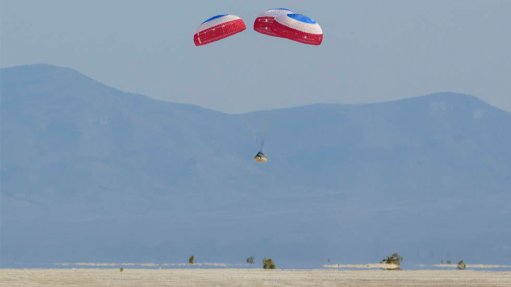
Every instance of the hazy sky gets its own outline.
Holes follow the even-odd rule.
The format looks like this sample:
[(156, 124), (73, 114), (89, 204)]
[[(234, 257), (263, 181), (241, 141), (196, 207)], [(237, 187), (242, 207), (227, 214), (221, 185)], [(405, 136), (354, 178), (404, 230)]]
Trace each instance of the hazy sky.
[[(83, 1), (49, 0), (44, 1), (0, 0), (0, 67), (25, 64), (42, 63), (71, 67), (97, 80), (120, 89), (174, 102), (191, 103), (226, 112), (240, 112), (294, 106), (320, 102), (353, 103), (377, 102), (443, 91), (453, 91), (471, 94), (511, 112), (511, 0), (423, 0), (281, 1), (207, 1), (203, 0), (171, 1), (117, 1), (91, 0)], [(253, 21), (260, 12), (273, 7), (285, 7), (317, 19), (325, 34), (322, 47), (309, 46), (258, 34), (251, 29)], [(247, 24), (247, 31), (222, 41), (201, 47), (194, 47), (193, 34), (200, 23), (212, 15), (230, 13), (243, 17)]]

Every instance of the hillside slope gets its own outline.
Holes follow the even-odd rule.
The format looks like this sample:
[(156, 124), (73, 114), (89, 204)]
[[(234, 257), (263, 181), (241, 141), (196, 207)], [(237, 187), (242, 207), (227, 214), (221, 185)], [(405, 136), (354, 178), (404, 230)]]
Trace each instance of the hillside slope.
[[(470, 96), (450, 93), (441, 93), (398, 101), (365, 105), (343, 105), (323, 104), (237, 115), (225, 114), (190, 105), (168, 103), (114, 89), (84, 76), (74, 70), (45, 64), (1, 69), (0, 176), (0, 264), (7, 266), (21, 264), (90, 261), (182, 262), (190, 253), (204, 261), (240, 262), (249, 255), (270, 256), (286, 266), (317, 266), (327, 258), (342, 262), (373, 262), (397, 250), (410, 262), (437, 262), (441, 259), (464, 259), (471, 262), (504, 262), (511, 257), (511, 140), (511, 115)], [(258, 150), (254, 138), (262, 130), (266, 136), (265, 152), (271, 159), (267, 165), (256, 164), (251, 158)]]

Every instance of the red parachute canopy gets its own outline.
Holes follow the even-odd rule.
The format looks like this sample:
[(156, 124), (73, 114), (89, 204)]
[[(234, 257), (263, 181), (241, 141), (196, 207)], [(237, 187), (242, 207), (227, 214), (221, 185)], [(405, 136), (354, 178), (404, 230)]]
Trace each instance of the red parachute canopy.
[(196, 46), (200, 46), (204, 45), (226, 38), (243, 31), (247, 28), (244, 22), (240, 17), (233, 15), (218, 15), (208, 19), (201, 24), (194, 35), (194, 42)]
[(286, 8), (274, 8), (276, 9), (271, 9), (259, 14), (257, 18), (255, 19), (253, 29), (258, 32), (266, 35), (278, 37), (280, 36), (275, 32), (274, 33), (275, 18), (279, 16), (294, 13), (290, 10)]
[(266, 35), (284, 38), (298, 42), (311, 45), (319, 45), (322, 43), (323, 33), (319, 24), (314, 20), (304, 15), (295, 13), (288, 9), (282, 8), (278, 8), (265, 11), (257, 17), (254, 23), (254, 30), (258, 32)]

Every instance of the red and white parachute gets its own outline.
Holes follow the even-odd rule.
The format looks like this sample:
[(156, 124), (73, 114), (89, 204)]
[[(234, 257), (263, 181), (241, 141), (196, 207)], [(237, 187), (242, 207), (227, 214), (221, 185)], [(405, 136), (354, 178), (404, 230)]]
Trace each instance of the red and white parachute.
[(259, 14), (257, 18), (255, 19), (253, 29), (258, 32), (266, 35), (280, 37), (273, 30), (275, 22), (275, 18), (282, 15), (285, 15), (295, 13), (290, 10), (286, 8), (274, 8), (276, 9), (271, 9)]
[[(288, 39), (298, 42), (311, 45), (321, 45), (323, 38), (323, 32), (320, 25), (313, 19), (285, 8), (274, 8), (266, 11), (258, 15), (254, 22), (253, 30), (266, 35)], [(219, 15), (209, 18), (201, 24), (194, 35), (194, 42), (196, 46), (202, 46), (231, 36), (245, 30), (246, 26), (243, 20), (237, 16), (228, 14), (226, 15)]]
[(310, 45), (321, 45), (323, 38), (323, 33), (319, 24), (314, 20), (304, 15), (295, 13), (288, 9), (282, 8), (268, 10), (260, 14), (256, 19), (254, 23), (254, 30), (258, 32), (266, 35), (284, 38)]
[(243, 31), (247, 28), (244, 22), (240, 17), (233, 15), (218, 15), (208, 19), (201, 24), (194, 35), (194, 42), (196, 46), (200, 46), (204, 45), (226, 38)]

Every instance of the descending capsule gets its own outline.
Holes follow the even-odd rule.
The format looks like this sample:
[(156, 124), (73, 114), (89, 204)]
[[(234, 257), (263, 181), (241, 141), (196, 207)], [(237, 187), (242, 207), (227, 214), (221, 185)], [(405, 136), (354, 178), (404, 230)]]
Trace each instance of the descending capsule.
[(291, 13), (292, 14), (281, 15), (276, 17), (273, 26), (273, 32), (279, 36), (285, 38), (298, 42), (311, 45), (321, 45), (323, 38), (323, 33), (321, 28), (319, 24), (314, 20), (306, 16), (301, 14)]
[(226, 15), (218, 15), (210, 18), (203, 22), (199, 27), (194, 35), (194, 42), (196, 46), (200, 46), (204, 45), (226, 38), (243, 31), (247, 28), (244, 22), (240, 17), (233, 15), (228, 14)]
[(264, 163), (268, 162), (268, 158), (261, 152), (263, 151), (258, 152), (254, 157), (254, 160), (259, 163)]
[(253, 29), (258, 32), (267, 35), (271, 36), (280, 37), (278, 34), (273, 31), (273, 27), (275, 22), (275, 18), (279, 16), (294, 13), (294, 12), (286, 8), (274, 8), (276, 9), (271, 9), (259, 14), (257, 18), (255, 19)]

